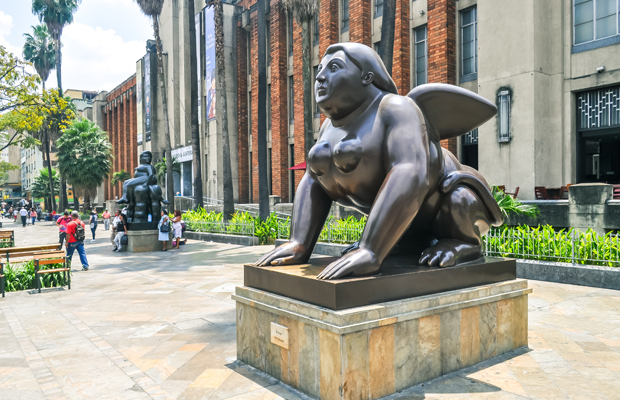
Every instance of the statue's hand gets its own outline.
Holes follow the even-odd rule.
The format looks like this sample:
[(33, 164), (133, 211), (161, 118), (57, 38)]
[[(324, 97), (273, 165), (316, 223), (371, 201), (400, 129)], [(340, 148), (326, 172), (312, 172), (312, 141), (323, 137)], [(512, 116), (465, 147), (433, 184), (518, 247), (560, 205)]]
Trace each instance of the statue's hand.
[(375, 254), (369, 250), (364, 248), (358, 248), (358, 249), (351, 251), (326, 267), (316, 278), (319, 279), (328, 280), (342, 278), (348, 276), (366, 276), (378, 273), (381, 267), (381, 263), (377, 258)]
[(290, 241), (269, 252), (260, 258), (254, 265), (259, 267), (268, 266), (287, 265), (302, 264), (307, 262), (311, 253), (301, 244), (295, 241)]

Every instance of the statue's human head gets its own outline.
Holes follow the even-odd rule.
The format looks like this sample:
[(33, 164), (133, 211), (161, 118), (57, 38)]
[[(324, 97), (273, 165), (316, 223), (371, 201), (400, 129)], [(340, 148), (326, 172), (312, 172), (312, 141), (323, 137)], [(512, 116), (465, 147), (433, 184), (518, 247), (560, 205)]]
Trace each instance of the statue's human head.
[(140, 163), (143, 164), (151, 164), (152, 158), (153, 157), (151, 152), (149, 151), (145, 151), (141, 153), (140, 158)]
[(345, 117), (362, 105), (367, 99), (379, 90), (385, 92), (397, 94), (397, 89), (395, 83), (389, 75), (379, 55), (371, 48), (365, 45), (357, 43), (338, 43), (328, 47), (319, 65), (315, 85), (315, 93), (317, 104), (328, 118), (338, 120)]

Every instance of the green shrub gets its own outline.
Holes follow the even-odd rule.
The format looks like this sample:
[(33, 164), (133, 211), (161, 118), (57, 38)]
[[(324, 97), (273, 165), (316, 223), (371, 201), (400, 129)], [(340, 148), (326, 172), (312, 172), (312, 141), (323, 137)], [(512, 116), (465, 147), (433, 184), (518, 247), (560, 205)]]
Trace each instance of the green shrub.
[[(6, 291), (10, 292), (23, 290), (36, 289), (34, 260), (22, 263), (14, 264), (6, 264), (4, 268), (5, 276)], [(54, 272), (56, 273), (41, 274), (41, 284), (42, 288), (58, 287), (67, 285), (62, 272)], [(54, 264), (52, 265), (45, 265), (46, 269), (61, 268), (63, 264)]]

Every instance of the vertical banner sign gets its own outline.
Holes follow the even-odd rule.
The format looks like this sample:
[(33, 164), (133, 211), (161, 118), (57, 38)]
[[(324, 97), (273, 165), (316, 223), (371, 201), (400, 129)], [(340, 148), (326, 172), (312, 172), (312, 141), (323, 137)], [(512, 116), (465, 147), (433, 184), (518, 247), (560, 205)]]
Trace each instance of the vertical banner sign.
[(142, 77), (143, 65), (143, 60), (141, 59), (137, 61), (136, 80), (136, 99), (137, 121), (137, 144), (142, 146), (143, 140), (144, 123), (143, 116), (143, 95), (142, 90), (143, 86), (142, 82), (143, 76)]
[(151, 53), (148, 51), (144, 58), (144, 83), (145, 123), (145, 138), (147, 142), (151, 140), (151, 95), (152, 97), (151, 88)]
[(198, 99), (197, 97), (198, 111), (198, 124), (201, 124), (201, 101), (202, 97), (201, 84), (202, 77), (201, 62), (201, 13), (195, 15), (196, 35), (196, 39), (197, 71), (198, 76), (197, 79), (197, 91)]
[(216, 118), (216, 91), (215, 87), (216, 71), (216, 59), (215, 36), (214, 11), (214, 6), (209, 6), (205, 8), (205, 59), (207, 99), (206, 109), (207, 113), (207, 122)]

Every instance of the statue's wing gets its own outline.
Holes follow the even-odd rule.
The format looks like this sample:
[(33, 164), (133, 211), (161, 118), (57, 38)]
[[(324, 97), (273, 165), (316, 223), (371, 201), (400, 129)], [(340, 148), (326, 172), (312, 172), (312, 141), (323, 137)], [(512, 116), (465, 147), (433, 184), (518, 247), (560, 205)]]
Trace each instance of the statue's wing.
[(492, 103), (478, 94), (463, 88), (448, 84), (432, 83), (418, 86), (409, 92), (408, 96), (418, 105), (432, 129), (438, 135), (439, 141), (464, 134), (480, 126), (494, 116), (498, 108)]

